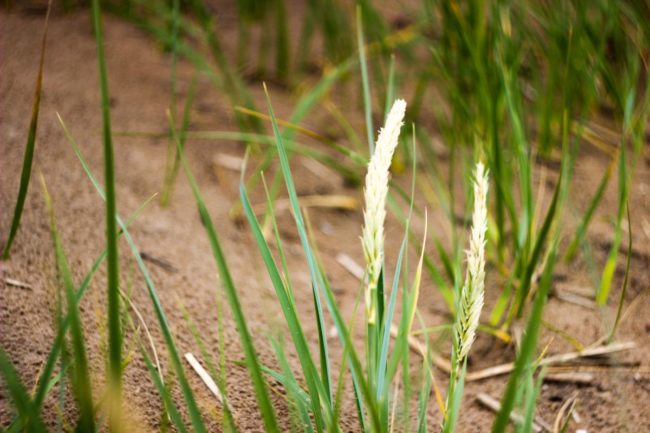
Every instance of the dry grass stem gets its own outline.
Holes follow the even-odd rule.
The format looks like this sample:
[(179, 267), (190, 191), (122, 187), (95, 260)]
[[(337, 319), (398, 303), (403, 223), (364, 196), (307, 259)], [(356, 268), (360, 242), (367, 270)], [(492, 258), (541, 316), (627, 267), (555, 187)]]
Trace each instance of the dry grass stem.
[[(478, 393), (476, 397), (478, 402), (482, 404), (485, 407), (495, 412), (499, 412), (501, 405), (499, 401), (487, 394), (483, 393)], [(552, 430), (551, 426), (542, 419), (537, 416), (535, 416), (533, 424), (533, 431), (539, 433), (543, 431), (547, 431), (551, 432)], [(520, 414), (513, 411), (510, 415), (511, 421), (515, 423), (520, 424), (524, 421), (524, 417)]]

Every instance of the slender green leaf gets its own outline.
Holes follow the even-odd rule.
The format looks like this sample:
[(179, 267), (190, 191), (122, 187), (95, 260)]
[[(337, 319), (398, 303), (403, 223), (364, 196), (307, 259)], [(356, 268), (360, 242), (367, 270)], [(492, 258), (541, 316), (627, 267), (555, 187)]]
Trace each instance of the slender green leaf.
[(3, 250), (2, 257), (5, 260), (9, 258), (11, 247), (18, 230), (27, 194), (30, 181), (36, 142), (36, 137), (40, 107), (42, 85), (44, 70), (44, 65), (48, 26), (52, 0), (49, 0), (45, 21), (41, 45), (39, 65), (34, 94), (31, 117), (21, 173), (19, 189), (10, 230), (9, 235)]
[(357, 8), (357, 40), (359, 55), (359, 62), (361, 70), (364, 108), (367, 135), (369, 150), (369, 154), (372, 155), (374, 151), (374, 130), (372, 118), (372, 103), (366, 57), (365, 44), (363, 32), (363, 27), (362, 10), (359, 5)]
[[(170, 326), (159, 299), (154, 283), (138, 249), (125, 224), (119, 215), (115, 213), (115, 218), (131, 250), (133, 256), (142, 274), (161, 330), (170, 356), (170, 361), (178, 378), (178, 380), (186, 405), (186, 409), (190, 417), (194, 431), (198, 433), (206, 433), (206, 429), (192, 392), (183, 370), (181, 361), (171, 331)], [(105, 192), (93, 174), (83, 156), (75, 141), (72, 138), (69, 142), (89, 179), (102, 199), (105, 200)]]
[(103, 129), (104, 165), (104, 177), (106, 192), (106, 203), (105, 210), (106, 220), (107, 264), (108, 336), (108, 350), (109, 354), (108, 371), (108, 380), (110, 389), (109, 404), (109, 429), (116, 432), (119, 428), (119, 413), (121, 409), (121, 401), (122, 335), (120, 317), (119, 279), (119, 264), (116, 221), (115, 222), (116, 203), (114, 156), (110, 118), (110, 101), (104, 51), (103, 32), (101, 18), (101, 8), (99, 0), (92, 0), (92, 7), (93, 23), (97, 48)]
[(259, 407), (265, 427), (268, 432), (279, 432), (275, 412), (271, 403), (267, 387), (261, 372), (261, 368), (253, 345), (252, 340), (233, 280), (228, 267), (219, 239), (204, 201), (197, 184), (191, 172), (189, 165), (182, 152), (175, 130), (174, 125), (170, 123), (170, 127), (174, 136), (184, 169), (196, 200), (201, 220), (206, 231), (223, 286), (225, 290), (234, 317), (246, 358), (248, 367), (254, 387)]
[(92, 389), (83, 333), (83, 327), (74, 293), (74, 285), (66, 256), (57, 229), (51, 198), (47, 190), (44, 179), (41, 177), (43, 192), (50, 220), (50, 227), (55, 253), (58, 274), (66, 296), (72, 342), (74, 362), (74, 368), (72, 372), (72, 386), (79, 410), (79, 418), (78, 427), (80, 431), (91, 432), (95, 430), (95, 418), (92, 395)]
[(17, 372), (2, 347), (0, 347), (0, 370), (4, 383), (18, 413), (19, 421), (16, 425), (22, 427), (26, 432), (33, 433), (40, 433), (48, 431), (40, 416), (38, 409), (32, 402)]
[(557, 237), (553, 242), (550, 255), (548, 259), (533, 303), (531, 312), (529, 317), (519, 353), (515, 361), (514, 368), (510, 375), (501, 403), (501, 408), (493, 425), (492, 429), (492, 433), (505, 433), (508, 426), (510, 415), (514, 407), (516, 393), (522, 377), (524, 373), (530, 366), (537, 343), (538, 334), (542, 319), (542, 314), (553, 279), (553, 271), (557, 256)]
[(306, 231), (305, 225), (299, 203), (293, 178), (289, 164), (289, 158), (272, 108), (267, 91), (266, 93), (268, 108), (271, 116), (273, 129), (276, 140), (282, 173), (284, 177), (287, 190), (293, 211), (293, 215), (298, 231), (301, 242), (307, 261), (311, 276), (313, 290), (317, 293), (313, 297), (319, 307), (321, 292), (324, 296), (325, 301), (344, 348), (349, 348), (349, 361), (354, 383), (366, 404), (371, 425), (376, 432), (381, 430), (376, 406), (369, 385), (363, 378), (363, 371), (357, 353), (353, 350), (354, 346), (331, 289), (327, 286), (313, 254)]

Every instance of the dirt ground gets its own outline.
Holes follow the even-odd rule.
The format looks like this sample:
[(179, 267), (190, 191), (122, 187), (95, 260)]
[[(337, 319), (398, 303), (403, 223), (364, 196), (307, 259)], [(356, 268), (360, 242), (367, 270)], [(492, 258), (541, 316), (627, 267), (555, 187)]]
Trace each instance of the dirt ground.
[[(56, 113), (66, 122), (99, 179), (102, 173), (101, 118), (94, 40), (87, 11), (51, 17), (45, 68), (45, 76), (33, 177), (42, 172), (52, 195), (58, 224), (76, 282), (80, 282), (104, 246), (104, 210), (102, 201), (92, 187), (65, 138)], [(180, 307), (185, 305), (215, 359), (219, 357), (217, 317), (220, 303), (223, 310), (228, 393), (240, 431), (262, 431), (246, 369), (234, 362), (242, 358), (238, 337), (227, 306), (215, 278), (216, 268), (186, 181), (181, 174), (169, 209), (152, 202), (130, 229), (146, 260), (181, 352), (200, 353)], [(650, 296), (650, 158), (646, 149), (632, 186), (630, 202), (634, 240), (630, 285), (625, 302), (626, 312), (617, 340), (636, 342), (636, 349), (605, 358), (580, 362), (568, 370), (594, 373), (594, 380), (585, 385), (546, 382), (539, 398), (538, 415), (550, 424), (566, 398), (577, 392), (580, 422), (573, 422), (570, 432), (582, 427), (590, 432), (650, 431)], [(55, 275), (52, 245), (39, 184), (32, 181), (23, 218), (10, 260), (0, 263), (0, 344), (8, 353), (28, 387), (32, 387), (53, 340)], [(261, 359), (272, 366), (275, 360), (267, 336), (283, 326), (273, 292), (247, 226), (232, 220), (228, 213), (236, 199), (239, 173), (214, 165), (215, 154), (242, 156), (244, 147), (235, 142), (197, 141), (188, 143), (187, 153), (222, 240)], [(14, 206), (31, 106), (43, 19), (42, 15), (1, 11), (0, 20), (0, 239), (6, 239)], [(146, 34), (109, 15), (105, 18), (106, 50), (112, 100), (112, 120), (114, 131), (163, 131), (166, 125), (165, 109), (169, 106), (170, 59)], [(323, 261), (344, 312), (351, 317), (360, 283), (335, 260), (336, 254), (345, 253), (362, 263), (362, 254), (359, 241), (362, 219), (361, 211), (309, 210)], [(161, 188), (165, 165), (167, 139), (115, 137), (118, 208), (125, 217)], [(624, 243), (609, 307), (602, 309), (576, 305), (552, 296), (545, 311), (546, 326), (539, 347), (547, 347), (547, 355), (575, 350), (561, 335), (570, 335), (585, 346), (604, 335), (619, 296), (625, 258)], [(134, 431), (158, 431), (161, 406), (145, 366), (137, 351), (125, 371), (125, 407), (132, 418)], [(101, 384), (105, 349), (105, 270), (102, 266), (81, 306), (94, 380)], [(201, 81), (192, 119), (192, 129), (235, 130), (229, 103), (206, 81)], [(475, 401), (476, 394), (483, 391), (499, 399), (506, 382), (503, 376), (467, 384), (459, 432), (488, 432), (494, 416)], [(606, 165), (607, 156), (585, 145), (577, 164), (570, 202), (575, 210), (584, 210)], [(346, 186), (337, 175), (320, 173), (300, 158), (293, 159), (299, 194), (344, 194), (360, 200), (362, 190)], [(120, 243), (122, 285), (131, 289), (133, 302), (143, 314), (164, 361), (164, 346), (148, 295), (124, 243)], [(307, 272), (288, 212), (280, 215), (281, 230), (287, 246), (301, 313), (308, 318), (312, 304)], [(612, 237), (611, 219), (617, 201), (613, 184), (590, 230), (596, 262), (602, 264)], [(472, 351), (470, 372), (511, 360), (514, 349), (482, 333)], [(553, 288), (558, 291), (592, 287), (586, 265), (559, 266)], [(420, 306), (428, 325), (444, 322), (446, 308), (433, 283), (424, 281)], [(216, 413), (217, 403), (188, 367), (188, 376), (206, 414)], [(296, 98), (283, 90), (273, 89), (274, 106), (280, 118), (289, 114)], [(401, 227), (390, 220), (387, 235), (390, 264), (401, 239)], [(8, 395), (0, 388), (0, 426), (6, 426), (13, 417)], [(488, 270), (488, 307), (494, 303), (501, 283), (494, 268)], [(179, 90), (184, 97), (192, 75), (192, 67), (182, 61), (179, 67)], [(236, 29), (227, 18), (235, 12), (225, 10), (223, 35), (234, 46)], [(431, 209), (430, 229), (445, 230), (441, 210)], [(54, 421), (56, 399), (50, 395), (45, 406), (50, 422)], [(435, 430), (441, 414), (430, 400), (431, 427)], [(257, 106), (264, 105), (259, 83), (250, 84)], [(279, 384), (272, 384), (280, 413), (285, 413)], [(304, 320), (308, 337), (315, 341), (317, 332), (311, 320)], [(565, 216), (568, 229), (575, 226), (575, 217), (569, 211)], [(319, 131), (321, 115), (315, 115), (309, 125)], [(28, 288), (8, 284), (7, 279), (25, 282)], [(441, 386), (446, 374), (435, 371)], [(218, 423), (211, 417), (211, 430), (218, 431)], [(262, 195), (254, 195), (257, 204), (262, 202)], [(335, 353), (339, 342), (332, 340)]]

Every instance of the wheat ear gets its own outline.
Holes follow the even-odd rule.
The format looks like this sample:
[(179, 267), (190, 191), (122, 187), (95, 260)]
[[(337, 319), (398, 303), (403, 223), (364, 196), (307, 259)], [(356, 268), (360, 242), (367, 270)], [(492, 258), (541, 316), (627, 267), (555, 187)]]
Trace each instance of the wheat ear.
[(478, 162), (476, 168), (474, 187), (474, 206), (469, 248), (466, 252), (467, 260), (466, 278), (461, 291), (459, 309), (455, 329), (457, 341), (456, 353), (458, 366), (462, 365), (468, 354), (475, 337), (484, 300), (485, 274), (485, 237), (487, 230), (487, 208), (488, 174), (483, 164)]
[(385, 125), (380, 131), (374, 152), (369, 163), (365, 181), (364, 197), (365, 201), (364, 216), (364, 225), (362, 235), (362, 244), (367, 268), (366, 273), (365, 300), (367, 320), (370, 324), (376, 323), (377, 310), (376, 305), (377, 301), (376, 296), (378, 280), (383, 265), (384, 251), (384, 224), (386, 213), (385, 207), (389, 178), (389, 170), (394, 152), (397, 145), (400, 131), (405, 113), (406, 104), (404, 100), (398, 99), (394, 103), (387, 117)]

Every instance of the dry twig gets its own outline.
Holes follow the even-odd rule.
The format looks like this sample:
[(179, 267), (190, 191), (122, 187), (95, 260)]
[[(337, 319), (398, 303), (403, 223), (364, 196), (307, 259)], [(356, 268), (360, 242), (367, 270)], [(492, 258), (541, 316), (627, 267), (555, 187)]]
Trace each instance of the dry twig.
[(29, 289), (30, 290), (34, 288), (29, 284), (7, 277), (6, 277), (3, 279), (5, 283), (11, 286), (12, 286), (25, 289)]
[[(500, 402), (489, 395), (484, 393), (478, 393), (476, 397), (478, 402), (487, 408), (497, 413), (501, 408)], [(538, 416), (535, 416), (533, 423), (533, 430), (537, 433), (544, 431), (552, 431), (551, 426)], [(511, 421), (517, 424), (520, 424), (524, 422), (524, 417), (520, 414), (514, 411), (510, 415)]]
[(225, 407), (232, 413), (232, 411), (227, 403), (223, 397), (216, 383), (192, 353), (188, 352), (184, 356), (187, 361), (207, 387), (212, 394), (217, 398), (221, 405)]

